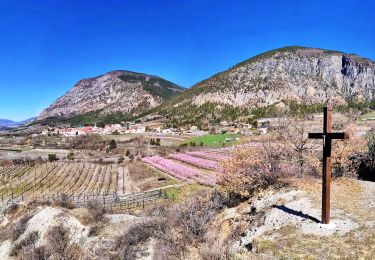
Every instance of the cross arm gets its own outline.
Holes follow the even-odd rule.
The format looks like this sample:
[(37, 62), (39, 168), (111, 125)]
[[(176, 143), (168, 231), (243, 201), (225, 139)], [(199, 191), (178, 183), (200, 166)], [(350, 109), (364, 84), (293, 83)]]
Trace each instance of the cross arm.
[(349, 138), (348, 134), (344, 132), (339, 132), (341, 133), (310, 133), (308, 134), (308, 138), (313, 139), (323, 139), (325, 135), (327, 138), (334, 139), (349, 139)]
[(336, 133), (328, 133), (328, 137), (332, 139), (349, 139), (349, 135), (347, 133), (343, 132), (340, 132)]
[(324, 133), (308, 133), (308, 138), (313, 139), (323, 139)]

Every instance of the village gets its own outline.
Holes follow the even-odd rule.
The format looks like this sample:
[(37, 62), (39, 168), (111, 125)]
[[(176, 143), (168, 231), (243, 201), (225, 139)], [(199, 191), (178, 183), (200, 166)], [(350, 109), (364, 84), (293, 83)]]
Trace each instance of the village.
[(266, 134), (269, 127), (270, 126), (263, 123), (269, 123), (270, 121), (266, 119), (261, 121), (259, 126), (254, 130), (252, 124), (242, 123), (237, 123), (222, 121), (219, 126), (213, 127), (209, 130), (203, 130), (193, 125), (187, 129), (182, 127), (176, 128), (165, 128), (164, 123), (159, 121), (153, 122), (154, 121), (143, 123), (127, 122), (123, 124), (108, 124), (103, 127), (93, 126), (67, 127), (57, 127), (53, 128), (49, 127), (41, 129), (41, 135), (61, 135), (66, 137), (70, 137), (94, 134), (100, 135), (133, 134), (153, 133), (156, 134), (183, 135), (188, 135), (197, 136), (209, 133), (219, 134), (224, 133), (248, 135), (251, 134)]
[[(92, 134), (101, 136), (110, 135), (142, 134), (147, 133), (151, 133), (157, 135), (169, 135), (192, 136), (200, 136), (208, 134), (220, 134), (225, 133), (245, 136), (258, 135), (262, 135), (266, 134), (270, 131), (280, 128), (282, 124), (283, 118), (276, 117), (274, 118), (261, 118), (256, 121), (255, 126), (252, 124), (241, 122), (221, 121), (219, 125), (206, 126), (205, 129), (200, 129), (196, 126), (172, 128), (165, 127), (165, 120), (151, 120), (149, 121), (142, 119), (136, 121), (113, 124), (108, 124), (103, 127), (99, 127), (96, 125), (91, 126), (69, 127), (49, 127), (45, 128), (38, 126), (40, 136), (41, 135), (60, 135), (66, 137), (72, 137)], [(358, 126), (359, 135), (363, 136), (372, 131), (375, 125), (371, 118), (358, 121), (363, 123)], [(313, 116), (311, 122), (317, 122), (323, 118), (318, 114)]]

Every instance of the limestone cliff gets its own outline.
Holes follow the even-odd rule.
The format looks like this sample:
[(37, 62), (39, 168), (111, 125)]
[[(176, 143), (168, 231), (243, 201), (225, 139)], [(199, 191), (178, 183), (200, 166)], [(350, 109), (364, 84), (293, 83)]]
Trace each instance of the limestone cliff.
[(287, 47), (263, 53), (240, 63), (228, 70), (217, 74), (197, 84), (181, 95), (172, 100), (168, 104), (175, 106), (187, 102), (199, 105), (209, 102), (247, 107), (271, 105), (286, 100), (291, 99), (306, 103), (320, 103), (329, 101), (335, 104), (341, 104), (349, 101), (370, 100), (374, 98), (375, 88), (375, 62), (352, 54), (302, 47)]
[(61, 97), (39, 115), (39, 120), (51, 117), (69, 117), (82, 114), (93, 111), (100, 111), (103, 113), (126, 112), (149, 109), (157, 106), (166, 100), (182, 92), (184, 90), (175, 84), (159, 77), (138, 73), (126, 71), (113, 71), (97, 77), (81, 80), (65, 95)]

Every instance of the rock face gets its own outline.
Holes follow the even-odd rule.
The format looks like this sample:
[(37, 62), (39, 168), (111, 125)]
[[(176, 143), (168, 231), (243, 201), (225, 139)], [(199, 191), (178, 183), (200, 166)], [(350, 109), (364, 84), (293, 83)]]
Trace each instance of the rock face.
[(158, 77), (144, 74), (126, 71), (113, 71), (100, 76), (79, 81), (68, 93), (61, 97), (39, 115), (38, 120), (50, 117), (69, 117), (93, 111), (101, 111), (101, 113), (124, 112), (134, 112), (155, 107), (166, 100), (176, 95), (180, 94), (184, 89), (173, 83)]
[(320, 103), (329, 101), (335, 104), (341, 104), (349, 101), (370, 100), (374, 98), (375, 92), (375, 62), (355, 55), (332, 51), (300, 47), (286, 47), (264, 53), (238, 64), (230, 69), (214, 76), (197, 84), (180, 96), (173, 100), (173, 106), (186, 102), (190, 102), (197, 105), (201, 105), (207, 102), (226, 104), (234, 106), (265, 106), (275, 104), (284, 100), (293, 100), (306, 103)]
[(355, 55), (332, 51), (301, 47), (287, 47), (263, 53), (240, 63), (228, 70), (217, 74), (185, 91), (177, 85), (158, 77), (126, 71), (113, 71), (101, 76), (79, 81), (70, 91), (41, 113), (38, 119), (43, 119), (49, 117), (68, 117), (93, 111), (101, 111), (101, 113), (124, 112), (134, 112), (153, 108), (170, 99), (162, 108), (169, 110), (182, 104), (190, 104), (201, 105), (208, 102), (220, 104), (225, 104), (237, 107), (245, 107), (266, 106), (275, 104), (284, 105), (280, 102), (287, 100), (293, 100), (303, 103), (321, 103), (329, 101), (333, 104), (344, 104), (349, 101), (368, 101), (375, 98), (375, 62)]

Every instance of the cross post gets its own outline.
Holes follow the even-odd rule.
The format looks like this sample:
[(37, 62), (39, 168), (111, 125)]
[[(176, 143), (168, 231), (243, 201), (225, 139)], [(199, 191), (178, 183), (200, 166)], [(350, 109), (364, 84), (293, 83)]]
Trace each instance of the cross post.
[(308, 137), (312, 139), (323, 139), (323, 152), (322, 187), (322, 216), (321, 216), (323, 224), (329, 224), (330, 220), (330, 194), (331, 172), (331, 155), (332, 139), (348, 139), (348, 135), (344, 132), (338, 133), (332, 133), (332, 110), (333, 110), (331, 106), (325, 106), (324, 109), (323, 133), (309, 133)]

